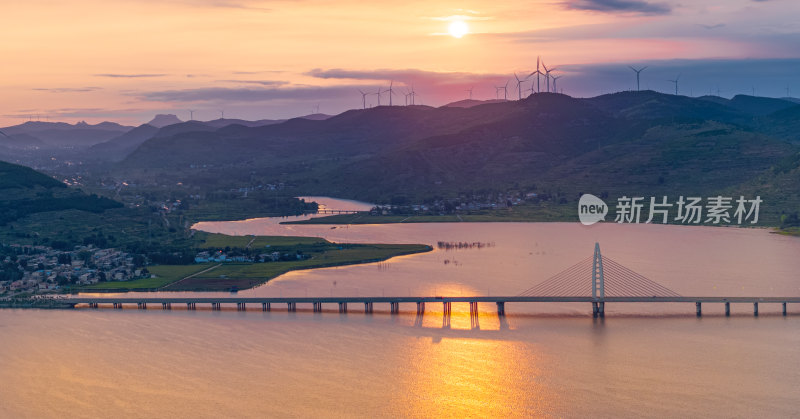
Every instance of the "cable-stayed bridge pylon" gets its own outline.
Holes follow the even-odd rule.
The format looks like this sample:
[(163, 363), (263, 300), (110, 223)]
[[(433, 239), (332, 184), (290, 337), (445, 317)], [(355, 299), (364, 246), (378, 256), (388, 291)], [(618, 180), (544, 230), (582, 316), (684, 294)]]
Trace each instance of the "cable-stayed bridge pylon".
[(644, 276), (601, 254), (599, 243), (595, 243), (594, 256), (584, 259), (542, 282), (522, 292), (518, 296), (533, 297), (586, 297), (591, 296), (593, 301), (593, 315), (598, 316), (604, 316), (604, 307), (606, 296), (613, 297), (681, 297), (678, 293)]

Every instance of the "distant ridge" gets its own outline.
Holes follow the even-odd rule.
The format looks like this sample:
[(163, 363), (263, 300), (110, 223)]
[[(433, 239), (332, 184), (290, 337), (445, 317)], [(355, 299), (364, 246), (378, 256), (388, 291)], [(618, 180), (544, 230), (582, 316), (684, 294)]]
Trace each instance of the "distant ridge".
[(175, 115), (173, 114), (158, 114), (150, 121), (146, 124), (158, 128), (162, 128), (166, 126), (176, 124), (184, 122)]
[(325, 114), (321, 113), (313, 113), (315, 114), (311, 114), (303, 116), (297, 117), (299, 118), (311, 120), (324, 120), (328, 119), (332, 117), (332, 115)]
[(498, 103), (502, 103), (508, 101), (505, 99), (498, 99), (482, 100), (467, 99), (461, 100), (443, 105), (442, 107), (449, 107), (470, 108), (476, 106), (485, 104)]

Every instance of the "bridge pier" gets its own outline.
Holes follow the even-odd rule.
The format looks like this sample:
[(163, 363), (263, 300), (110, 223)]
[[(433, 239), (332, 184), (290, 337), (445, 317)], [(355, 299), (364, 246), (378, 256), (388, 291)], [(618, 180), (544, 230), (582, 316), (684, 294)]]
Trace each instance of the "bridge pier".
[(365, 314), (368, 313), (373, 313), (373, 303), (371, 302), (364, 302), (364, 310)]
[(399, 302), (390, 302), (390, 313), (393, 314), (398, 314), (399, 312)]
[(271, 311), (271, 303), (262, 303), (262, 311), (267, 312), (267, 311)]
[(290, 312), (296, 312), (296, 303), (294, 302), (287, 302), (287, 310)]
[(788, 303), (784, 302), (782, 304), (782, 314), (783, 316), (787, 316), (787, 304)]
[(339, 313), (347, 313), (347, 303), (345, 302), (339, 302)]
[(313, 308), (313, 312), (321, 312), (322, 310), (322, 303), (320, 302), (313, 302), (312, 304)]
[(137, 308), (140, 309), (145, 309), (147, 308), (147, 304), (143, 302), (139, 302), (138, 304), (137, 302)]
[(212, 306), (212, 311), (220, 311), (221, 309), (221, 303), (216, 302), (212, 302), (211, 304)]
[(593, 310), (593, 318), (602, 317), (604, 318), (604, 302), (600, 302), (596, 301), (592, 302)]
[(696, 315), (697, 317), (701, 317), (702, 315), (702, 309), (701, 302), (697, 301), (699, 302), (696, 302)]
[(242, 302), (238, 303), (237, 304), (237, 311), (246, 311), (246, 303)]
[(725, 302), (725, 317), (730, 316), (730, 302)]
[(505, 302), (499, 301), (497, 303), (496, 301), (497, 308), (497, 312), (498, 316), (505, 316)]
[(451, 302), (443, 302), (443, 314), (447, 315), (451, 314)]
[(474, 301), (470, 301), (472, 302), (469, 302), (470, 311), (470, 315), (473, 316), (479, 315), (478, 314), (478, 303)]
[(754, 316), (758, 316), (758, 302), (755, 302), (753, 303), (754, 307)]
[(416, 314), (421, 315), (419, 314), (424, 314), (425, 310), (425, 303), (423, 302), (417, 302), (416, 305), (417, 305), (417, 309)]
[(196, 310), (196, 303), (192, 303), (190, 302), (191, 303), (186, 303), (187, 307), (187, 310)]

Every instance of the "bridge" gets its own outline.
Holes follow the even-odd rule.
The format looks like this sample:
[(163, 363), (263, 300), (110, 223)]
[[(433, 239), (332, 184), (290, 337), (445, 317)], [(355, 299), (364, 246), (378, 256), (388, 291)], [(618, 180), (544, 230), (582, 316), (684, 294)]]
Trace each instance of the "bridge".
[(149, 305), (171, 310), (173, 305), (184, 306), (189, 310), (195, 310), (198, 304), (210, 306), (212, 310), (221, 310), (223, 306), (236, 306), (237, 310), (244, 311), (249, 306), (260, 306), (262, 311), (271, 311), (274, 305), (282, 305), (290, 312), (297, 311), (297, 304), (310, 305), (314, 312), (321, 312), (324, 304), (338, 306), (339, 313), (347, 313), (349, 307), (363, 305), (363, 313), (372, 313), (375, 304), (387, 304), (391, 314), (399, 313), (400, 305), (416, 304), (416, 314), (424, 314), (426, 304), (441, 304), (445, 316), (451, 313), (453, 303), (469, 303), (470, 316), (477, 316), (479, 303), (495, 304), (498, 316), (506, 316), (506, 303), (591, 303), (593, 317), (605, 317), (605, 303), (695, 303), (697, 317), (702, 316), (702, 303), (724, 304), (725, 315), (729, 317), (731, 304), (752, 304), (754, 316), (758, 316), (759, 304), (781, 304), (783, 316), (787, 315), (787, 303), (800, 303), (800, 297), (701, 297), (683, 296), (645, 277), (602, 255), (596, 242), (593, 256), (578, 263), (515, 296), (499, 296), (355, 297), (226, 297), (219, 298), (193, 297), (171, 297), (167, 298), (145, 297), (118, 298), (110, 297), (74, 297), (54, 299), (61, 305), (72, 307), (79, 305), (87, 305), (91, 308), (98, 308), (102, 305), (120, 309), (126, 306), (147, 309)]
[(355, 214), (363, 212), (367, 212), (365, 211), (350, 210), (328, 209), (320, 209), (316, 211), (310, 211), (306, 213), (311, 215), (316, 214)]

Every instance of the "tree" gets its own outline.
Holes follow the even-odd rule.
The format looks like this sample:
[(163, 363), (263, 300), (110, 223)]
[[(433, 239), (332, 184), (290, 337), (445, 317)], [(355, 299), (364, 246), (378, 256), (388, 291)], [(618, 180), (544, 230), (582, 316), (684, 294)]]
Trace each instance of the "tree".
[(80, 250), (77, 255), (80, 260), (87, 262), (91, 259), (92, 254), (93, 253), (87, 250)]

